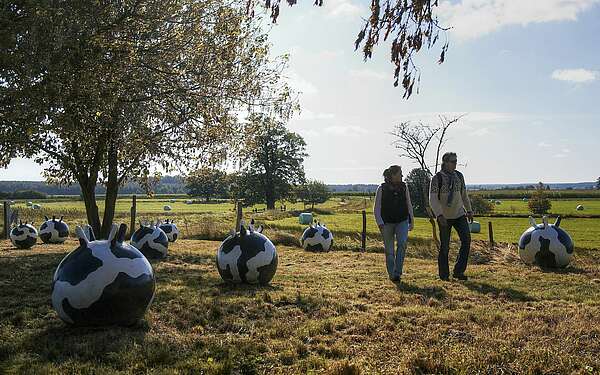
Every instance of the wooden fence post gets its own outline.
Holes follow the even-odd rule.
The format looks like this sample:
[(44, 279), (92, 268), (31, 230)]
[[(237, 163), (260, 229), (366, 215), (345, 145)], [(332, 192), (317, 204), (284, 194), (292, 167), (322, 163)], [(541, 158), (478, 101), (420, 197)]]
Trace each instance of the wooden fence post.
[(236, 220), (235, 231), (239, 233), (240, 229), (242, 217), (243, 212), (242, 211), (242, 204), (239, 202), (238, 201), (236, 216)]
[(11, 221), (10, 205), (9, 201), (4, 201), (3, 210), (3, 236), (5, 239), (9, 239), (10, 229), (10, 219)]
[(136, 229), (136, 195), (133, 195), (132, 200), (132, 206), (130, 212), (131, 219), (130, 224), (130, 232), (129, 237), (130, 239)]
[(367, 221), (366, 214), (366, 210), (362, 210), (362, 228), (361, 247), (361, 251), (364, 252), (366, 251), (366, 235), (367, 237), (366, 228)]
[(494, 247), (494, 239), (493, 230), (493, 226), (492, 222), (488, 222), (489, 240), (490, 246), (491, 248)]

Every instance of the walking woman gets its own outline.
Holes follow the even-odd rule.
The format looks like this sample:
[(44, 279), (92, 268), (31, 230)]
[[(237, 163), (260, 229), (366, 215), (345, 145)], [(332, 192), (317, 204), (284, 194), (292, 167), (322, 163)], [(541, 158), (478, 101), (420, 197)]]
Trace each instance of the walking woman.
[(414, 226), (414, 218), (410, 195), (407, 185), (402, 180), (403, 176), (401, 167), (397, 165), (393, 165), (385, 170), (383, 174), (385, 182), (377, 189), (374, 207), (374, 214), (376, 222), (382, 234), (384, 242), (387, 271), (390, 279), (395, 282), (400, 281), (402, 274), (408, 236), (408, 232), (412, 230)]

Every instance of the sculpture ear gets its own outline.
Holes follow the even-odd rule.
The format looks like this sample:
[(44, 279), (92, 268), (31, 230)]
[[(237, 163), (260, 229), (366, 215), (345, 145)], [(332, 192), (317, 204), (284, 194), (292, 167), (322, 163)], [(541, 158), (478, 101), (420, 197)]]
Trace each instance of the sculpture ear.
[(48, 216), (44, 215), (45, 220), (48, 221), (49, 220)]
[(111, 227), (111, 230), (108, 237), (108, 241), (112, 241), (115, 237), (119, 228), (119, 226), (115, 223), (113, 223)]
[(56, 220), (56, 216), (54, 214), (52, 217), (53, 222), (54, 221)]
[(556, 221), (555, 222), (554, 226), (558, 228), (558, 226), (559, 228), (562, 220), (563, 219), (559, 216), (558, 216)]
[(61, 216), (59, 221), (62, 222), (64, 217), (65, 216)]
[(90, 225), (88, 225), (88, 227), (89, 233), (88, 231), (89, 236), (89, 240), (91, 241), (95, 241), (96, 239), (93, 227)]
[(76, 229), (76, 234), (79, 240), (81, 246), (87, 247), (87, 245), (89, 241), (84, 231), (81, 226), (77, 226)]
[(529, 216), (529, 221), (532, 227), (537, 228), (537, 224), (535, 220), (532, 216)]
[(264, 228), (262, 227), (264, 226), (260, 225), (257, 230), (258, 233), (262, 233)]
[(247, 233), (246, 228), (242, 225), (240, 225), (240, 236), (245, 236)]
[(544, 228), (547, 228), (548, 226), (548, 218), (547, 216), (543, 216), (542, 220), (543, 222)]

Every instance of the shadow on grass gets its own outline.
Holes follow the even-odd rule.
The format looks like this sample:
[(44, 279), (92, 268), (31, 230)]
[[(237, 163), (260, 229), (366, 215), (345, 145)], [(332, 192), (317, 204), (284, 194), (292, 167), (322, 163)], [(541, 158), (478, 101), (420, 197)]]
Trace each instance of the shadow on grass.
[(496, 298), (506, 299), (517, 302), (532, 302), (537, 300), (525, 293), (515, 289), (498, 287), (485, 283), (473, 281), (460, 282), (470, 290), (482, 294), (487, 295), (491, 295)]
[(564, 274), (571, 274), (582, 275), (590, 273), (589, 271), (578, 267), (573, 266), (569, 266), (565, 268), (556, 268), (540, 267), (540, 269), (543, 273)]
[(447, 294), (443, 288), (439, 287), (425, 287), (425, 288), (403, 282), (398, 282), (400, 283), (396, 283), (397, 290), (405, 293), (416, 294), (420, 295), (427, 298), (432, 298), (438, 300), (442, 300), (446, 298)]

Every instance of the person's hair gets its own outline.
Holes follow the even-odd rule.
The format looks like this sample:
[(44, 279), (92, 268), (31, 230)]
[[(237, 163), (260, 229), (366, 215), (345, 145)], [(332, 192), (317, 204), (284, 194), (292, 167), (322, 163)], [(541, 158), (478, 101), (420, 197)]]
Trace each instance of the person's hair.
[(446, 163), (450, 161), (452, 157), (453, 158), (457, 158), (457, 154), (454, 152), (446, 152), (442, 157), (442, 169), (446, 170)]
[(396, 174), (402, 170), (400, 166), (396, 165), (393, 165), (388, 168), (384, 170), (383, 174), (384, 180), (387, 183), (391, 183), (391, 180), (392, 176)]
[(457, 154), (453, 152), (448, 152), (443, 155), (442, 160), (443, 162), (447, 162), (453, 157), (457, 157)]

